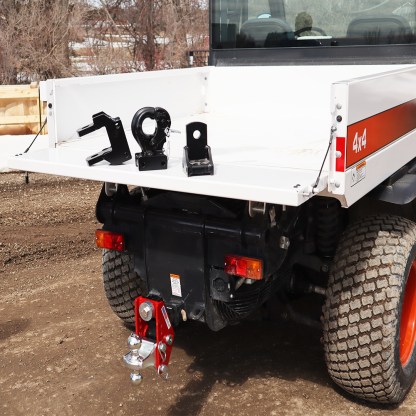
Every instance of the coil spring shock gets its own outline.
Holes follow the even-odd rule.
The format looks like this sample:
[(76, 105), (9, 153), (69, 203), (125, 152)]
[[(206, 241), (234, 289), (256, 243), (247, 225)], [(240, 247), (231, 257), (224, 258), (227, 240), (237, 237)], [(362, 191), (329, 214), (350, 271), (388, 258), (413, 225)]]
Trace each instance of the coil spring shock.
[(334, 257), (338, 241), (342, 228), (342, 209), (338, 200), (331, 198), (317, 198), (316, 217), (316, 244), (318, 252), (321, 256), (328, 257)]

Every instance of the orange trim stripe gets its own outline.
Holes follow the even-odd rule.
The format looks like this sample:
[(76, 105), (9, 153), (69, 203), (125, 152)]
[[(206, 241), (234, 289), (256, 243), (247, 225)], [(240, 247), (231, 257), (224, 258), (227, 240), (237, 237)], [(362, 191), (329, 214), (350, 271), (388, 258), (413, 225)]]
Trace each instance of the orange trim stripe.
[(348, 126), (347, 133), (347, 168), (377, 151), (415, 129), (416, 129), (416, 99), (410, 101)]

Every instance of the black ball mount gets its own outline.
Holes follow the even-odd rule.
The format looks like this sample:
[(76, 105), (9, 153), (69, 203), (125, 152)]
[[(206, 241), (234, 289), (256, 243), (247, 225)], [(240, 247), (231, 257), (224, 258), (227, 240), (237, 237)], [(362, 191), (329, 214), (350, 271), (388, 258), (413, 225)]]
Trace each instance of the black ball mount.
[(86, 160), (89, 166), (93, 165), (104, 160), (108, 161), (111, 165), (119, 165), (131, 159), (131, 155), (121, 120), (117, 117), (113, 118), (104, 112), (100, 112), (92, 115), (93, 123), (76, 130), (80, 138), (81, 137), (91, 133), (105, 126), (111, 145), (111, 147), (106, 148), (96, 154), (89, 156)]
[[(163, 147), (169, 134), (171, 123), (171, 119), (169, 114), (165, 109), (158, 107), (144, 107), (136, 112), (133, 117), (131, 127), (133, 136), (141, 148), (142, 152), (136, 153), (135, 157), (136, 165), (141, 171), (167, 169), (168, 159), (164, 152)], [(143, 124), (146, 119), (150, 119), (155, 120), (156, 124), (155, 130), (152, 134), (148, 134), (143, 131)]]

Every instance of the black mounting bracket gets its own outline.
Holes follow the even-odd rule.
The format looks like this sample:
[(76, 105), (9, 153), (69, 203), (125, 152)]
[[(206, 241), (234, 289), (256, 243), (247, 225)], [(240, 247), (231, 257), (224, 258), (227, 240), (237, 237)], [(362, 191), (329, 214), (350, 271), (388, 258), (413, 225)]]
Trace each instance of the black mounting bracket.
[(188, 176), (214, 175), (214, 166), (210, 147), (207, 143), (207, 124), (200, 122), (194, 122), (188, 124), (186, 127), (187, 141), (187, 146), (184, 147), (183, 167)]
[(132, 158), (124, 130), (121, 120), (117, 117), (113, 118), (104, 112), (100, 112), (92, 115), (93, 122), (92, 124), (85, 126), (77, 130), (79, 137), (84, 136), (105, 126), (111, 145), (111, 147), (106, 148), (101, 151), (86, 158), (88, 165), (91, 166), (103, 160), (107, 161), (113, 165), (119, 165), (131, 159)]
[[(171, 124), (170, 114), (165, 109), (157, 107), (144, 107), (136, 112), (132, 120), (131, 126), (133, 135), (140, 147), (142, 152), (135, 154), (135, 162), (140, 171), (156, 170), (167, 169), (168, 158), (163, 149)], [(156, 125), (155, 131), (151, 134), (146, 134), (143, 130), (143, 121), (148, 118), (155, 120)]]

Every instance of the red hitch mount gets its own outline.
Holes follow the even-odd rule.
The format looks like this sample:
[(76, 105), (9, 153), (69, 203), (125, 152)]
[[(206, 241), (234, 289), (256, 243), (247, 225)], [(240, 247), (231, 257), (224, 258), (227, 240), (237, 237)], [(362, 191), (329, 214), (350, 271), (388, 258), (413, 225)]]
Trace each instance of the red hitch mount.
[(129, 336), (128, 341), (128, 346), (130, 350), (123, 358), (125, 365), (132, 370), (130, 377), (133, 382), (139, 384), (143, 378), (141, 371), (148, 367), (154, 367), (162, 378), (166, 380), (168, 377), (168, 366), (174, 339), (174, 332), (164, 303), (161, 299), (147, 298), (140, 296), (135, 299), (135, 313), (136, 331)]

